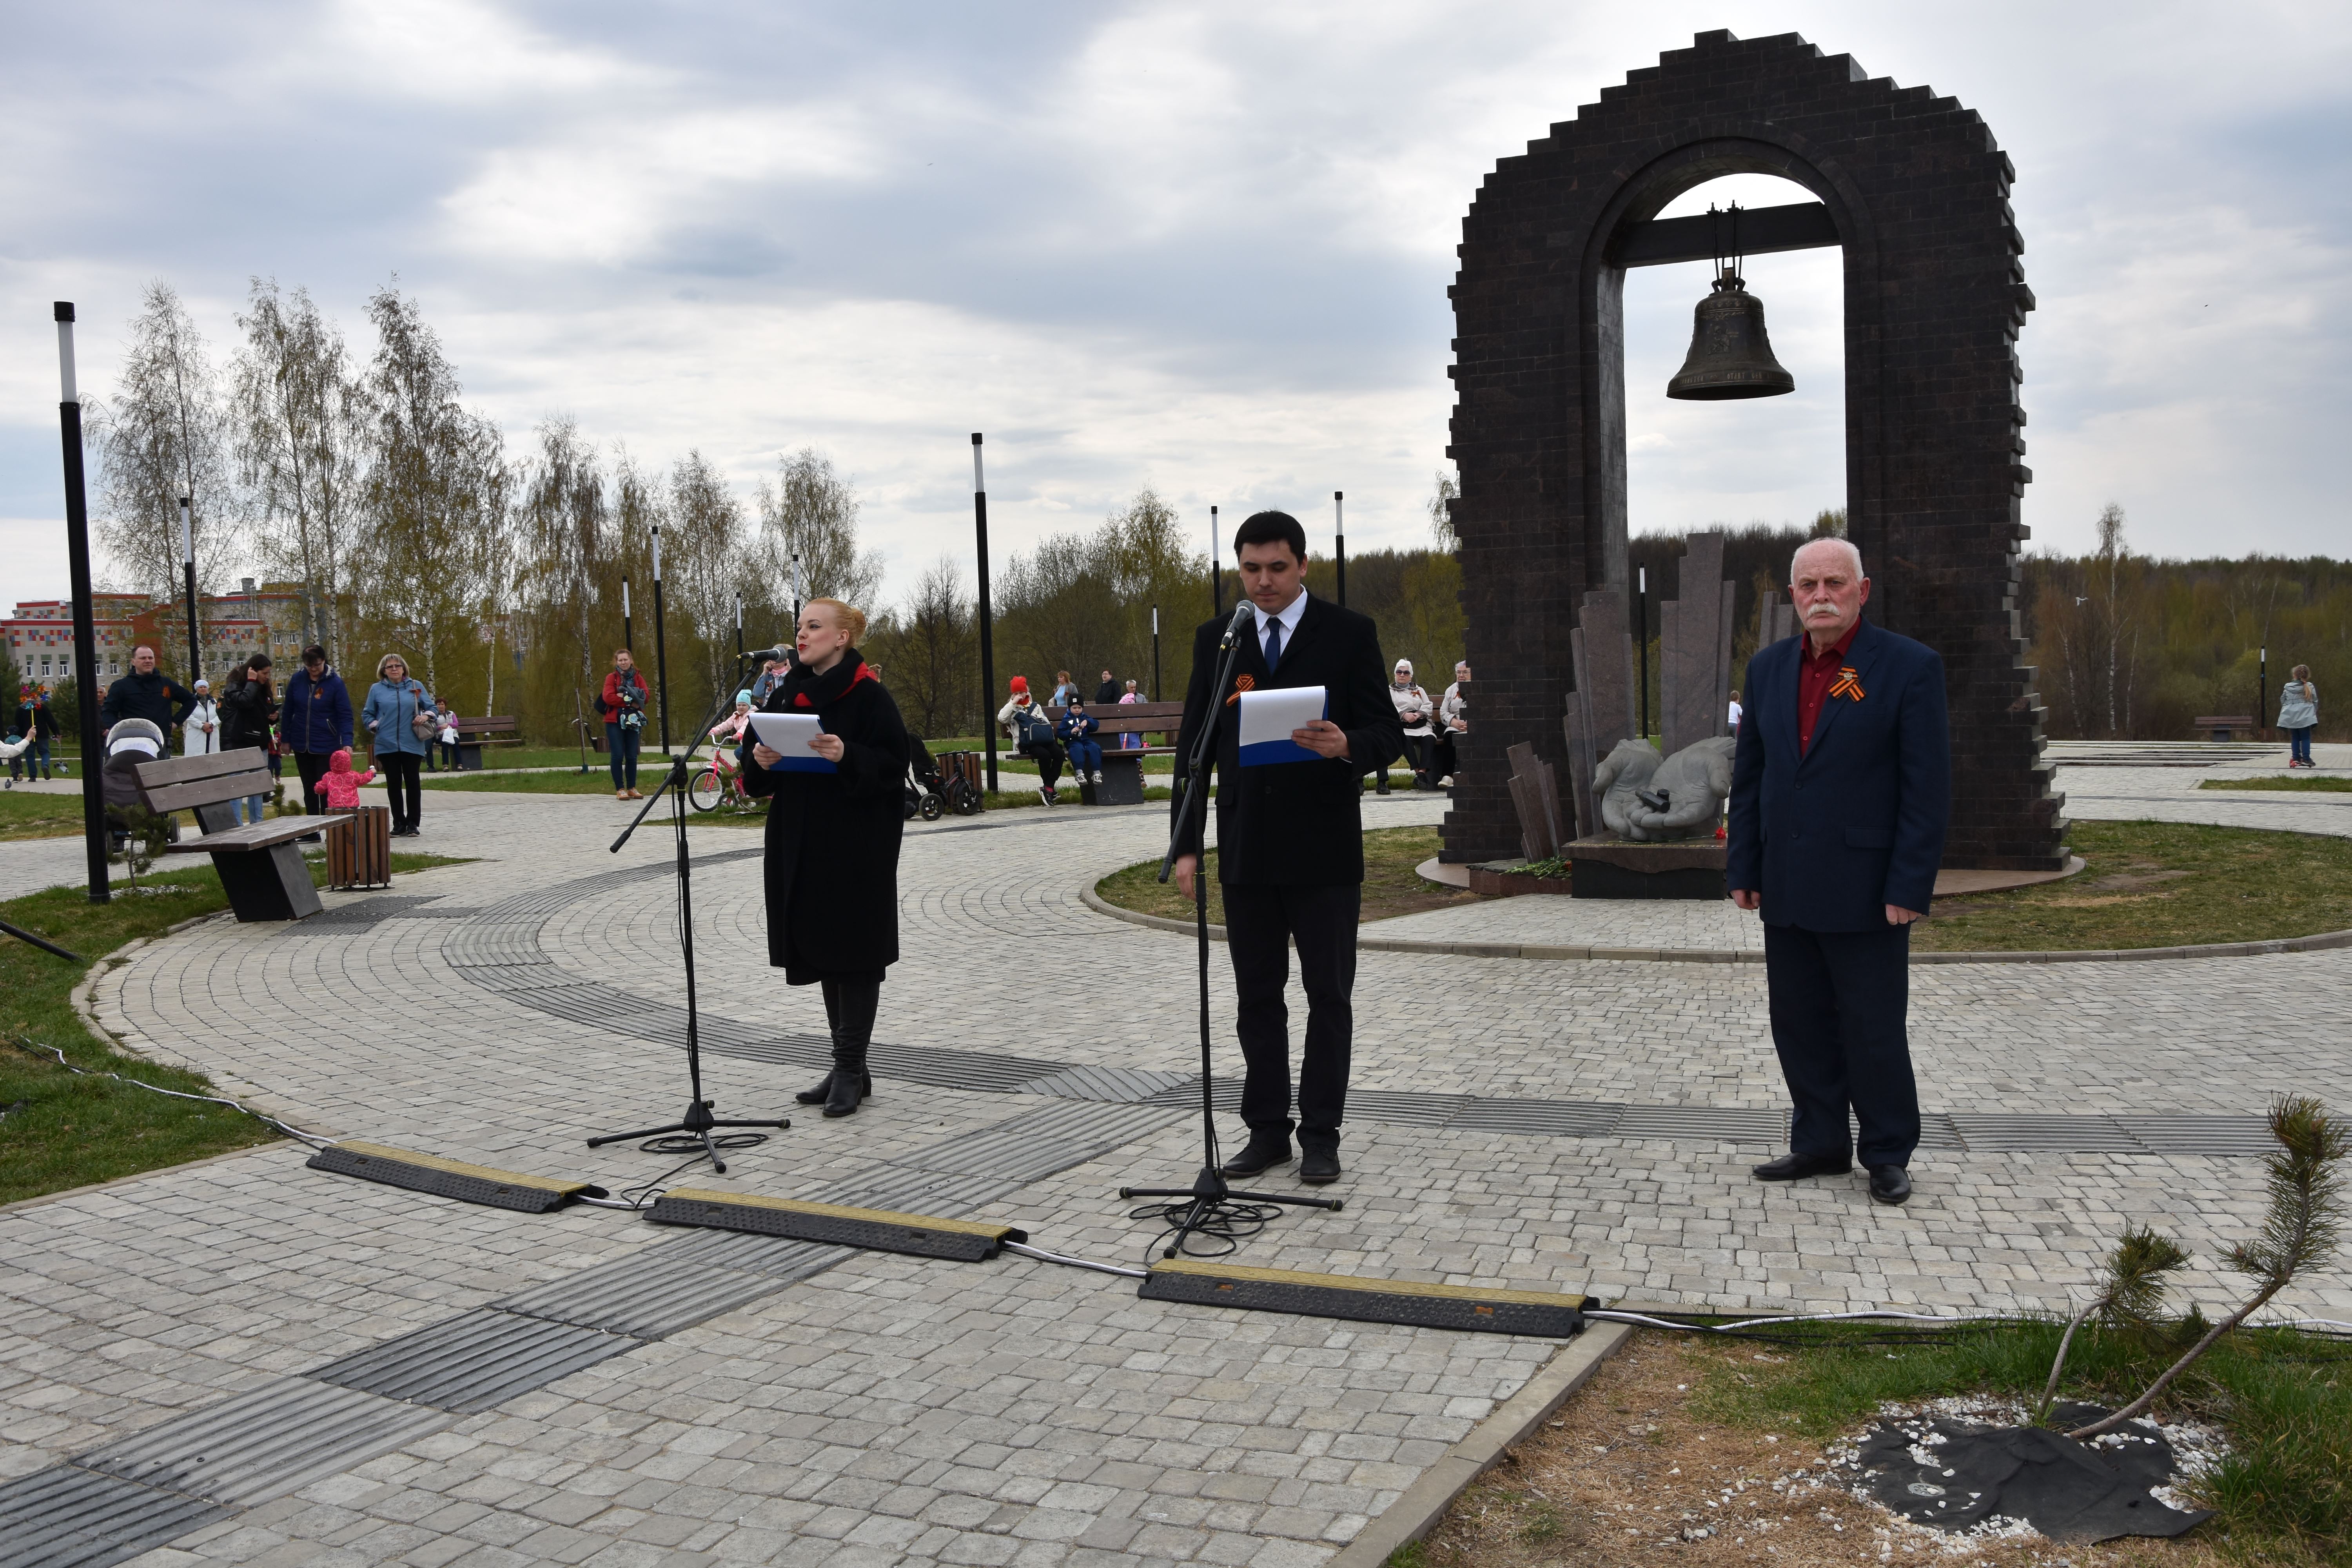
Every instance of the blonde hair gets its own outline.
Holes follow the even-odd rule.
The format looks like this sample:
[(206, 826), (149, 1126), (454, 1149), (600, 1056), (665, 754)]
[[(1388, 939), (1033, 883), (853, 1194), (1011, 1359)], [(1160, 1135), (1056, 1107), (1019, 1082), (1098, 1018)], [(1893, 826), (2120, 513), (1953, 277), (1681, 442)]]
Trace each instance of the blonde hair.
[(397, 662), (402, 666), (405, 676), (409, 667), (404, 658), (394, 651), (383, 656), (376, 669), (376, 677), (379, 681), (383, 680), (386, 668), (392, 664)]
[(848, 631), (851, 645), (855, 646), (862, 641), (867, 627), (867, 618), (864, 613), (842, 601), (830, 597), (816, 597), (804, 602), (803, 609), (819, 605), (830, 606), (839, 628)]
[(2293, 668), (2290, 678), (2298, 682), (2307, 682), (2309, 679), (2309, 667), (2305, 664), (2298, 664)]

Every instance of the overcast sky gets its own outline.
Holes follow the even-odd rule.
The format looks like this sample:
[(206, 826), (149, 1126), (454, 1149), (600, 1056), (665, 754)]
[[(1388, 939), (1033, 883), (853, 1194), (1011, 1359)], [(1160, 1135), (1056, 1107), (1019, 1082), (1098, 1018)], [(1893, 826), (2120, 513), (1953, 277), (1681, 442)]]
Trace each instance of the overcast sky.
[[(2039, 308), (2022, 339), (2035, 545), (2081, 550), (2103, 502), (2123, 503), (2138, 546), (2160, 553), (2346, 552), (2347, 258), (2352, 252), (2352, 8), (2337, 4), (1920, 5), (1201, 4), (864, 5), (568, 3), (82, 4), (8, 7), (0, 67), (0, 600), (64, 592), (50, 300), (79, 302), (83, 388), (107, 395), (142, 286), (170, 280), (225, 360), (250, 275), (308, 286), (365, 353), (364, 296), (394, 274), (442, 333), (467, 391), (520, 451), (551, 412), (659, 466), (697, 447), (749, 489), (782, 450), (814, 443), (856, 480), (896, 593), (935, 554), (970, 552), (970, 431), (988, 433), (992, 537), (1005, 549), (1092, 521), (1149, 482), (1205, 535), (1208, 506), (1297, 510), (1327, 548), (1330, 491), (1346, 490), (1351, 546), (1421, 543), (1450, 411), (1447, 287), (1465, 208), (1493, 163), (1701, 28), (1801, 35), (1904, 85), (1927, 84), (1981, 111), (2020, 170), (2014, 199)], [(1667, 404), (1704, 267), (1641, 268), (1628, 280), (1632, 521), (1635, 530), (1805, 520), (1843, 500), (1835, 253), (1759, 258), (1748, 268), (1797, 395), (1731, 405)], [(1801, 195), (1751, 177), (1736, 189), (1752, 205)], [(1736, 193), (1727, 183), (1685, 196), (1677, 212)]]

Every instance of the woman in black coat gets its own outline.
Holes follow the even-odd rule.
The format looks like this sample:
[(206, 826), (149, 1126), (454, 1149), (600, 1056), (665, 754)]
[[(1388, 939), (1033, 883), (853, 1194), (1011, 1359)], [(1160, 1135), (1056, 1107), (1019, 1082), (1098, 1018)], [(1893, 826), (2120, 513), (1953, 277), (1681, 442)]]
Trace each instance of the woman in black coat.
[(866, 1057), (886, 967), (898, 959), (895, 876), (902, 833), (908, 742), (895, 702), (867, 669), (854, 645), (866, 626), (864, 614), (835, 599), (809, 600), (796, 629), (794, 666), (768, 695), (761, 711), (816, 715), (824, 730), (811, 745), (836, 772), (772, 771), (782, 756), (760, 741), (741, 747), (743, 785), (752, 796), (769, 796), (764, 878), (771, 961), (793, 985), (821, 984), (833, 1043), (834, 1070), (814, 1089), (796, 1096), (803, 1103), (822, 1103), (827, 1118), (851, 1115), (872, 1089)]

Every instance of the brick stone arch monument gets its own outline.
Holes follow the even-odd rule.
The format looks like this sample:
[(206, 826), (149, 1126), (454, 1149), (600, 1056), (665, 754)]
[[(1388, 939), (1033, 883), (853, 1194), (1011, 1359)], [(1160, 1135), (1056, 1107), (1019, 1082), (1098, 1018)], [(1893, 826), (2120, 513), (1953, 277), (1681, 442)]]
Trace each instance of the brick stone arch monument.
[(1946, 663), (1954, 730), (1954, 813), (1946, 863), (1962, 867), (2056, 870), (2063, 866), (2062, 798), (2053, 793), (2016, 609), (2025, 482), (2016, 336), (2032, 303), (2008, 194), (2015, 171), (1978, 114), (1925, 88), (1900, 88), (1791, 35), (1746, 41), (1715, 31), (1638, 70), (1490, 174), (1465, 219), (1454, 300), (1457, 401), (1449, 447), (1462, 483), (1453, 511), (1464, 571), (1468, 658), (1477, 673), (1476, 751), (1445, 823), (1446, 858), (1475, 860), (1517, 854), (1519, 837), (1500, 756), (1516, 742), (1560, 756), (1565, 698), (1573, 685), (1569, 635), (1586, 593), (1626, 586), (1626, 482), (1622, 298), (1627, 267), (1712, 257), (1707, 219), (1654, 220), (1683, 191), (1724, 174), (1754, 171), (1790, 179), (1820, 200), (1742, 215), (1742, 247), (1749, 254), (1831, 244), (1843, 248), (1848, 527), (1874, 578), (1873, 619), (1937, 647)]

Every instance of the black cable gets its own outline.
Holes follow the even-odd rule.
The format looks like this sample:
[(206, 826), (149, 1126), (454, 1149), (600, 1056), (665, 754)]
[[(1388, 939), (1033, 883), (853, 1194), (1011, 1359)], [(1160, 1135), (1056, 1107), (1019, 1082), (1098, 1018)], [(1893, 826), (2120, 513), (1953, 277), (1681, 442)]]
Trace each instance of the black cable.
[[(638, 1145), (640, 1151), (657, 1154), (700, 1153), (705, 1151), (705, 1138), (697, 1134), (675, 1134), (649, 1139)], [(768, 1142), (768, 1134), (756, 1132), (737, 1132), (710, 1136), (708, 1144), (722, 1151), (754, 1147)]]
[[(1141, 1205), (1129, 1212), (1129, 1219), (1157, 1223), (1162, 1227), (1144, 1249), (1147, 1266), (1154, 1254), (1165, 1252), (1170, 1236), (1183, 1232), (1183, 1245), (1178, 1249), (1181, 1256), (1205, 1258), (1225, 1258), (1237, 1250), (1241, 1243), (1259, 1234), (1281, 1211), (1280, 1205), (1225, 1200), (1209, 1202), (1200, 1219), (1186, 1231), (1186, 1221), (1201, 1200), (1189, 1197)], [(1196, 1248), (1193, 1243), (1197, 1238), (1209, 1244)]]

